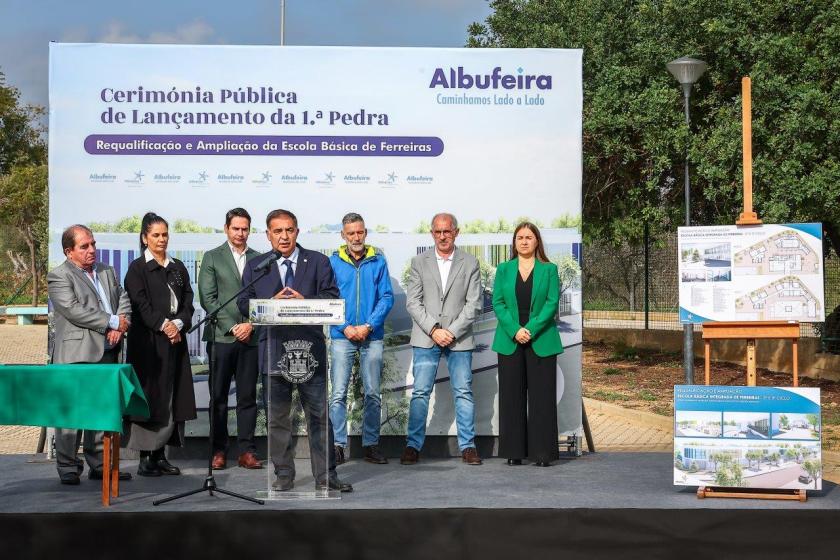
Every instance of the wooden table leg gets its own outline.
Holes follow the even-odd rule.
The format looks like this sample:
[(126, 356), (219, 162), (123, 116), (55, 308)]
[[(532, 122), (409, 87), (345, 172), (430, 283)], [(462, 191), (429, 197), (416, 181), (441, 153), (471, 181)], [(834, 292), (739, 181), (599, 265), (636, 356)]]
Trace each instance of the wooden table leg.
[(747, 386), (756, 386), (756, 339), (747, 339)]
[(119, 497), (119, 474), (120, 452), (120, 433), (114, 433), (112, 437), (112, 448), (111, 455), (112, 459), (111, 466), (112, 464), (111, 477), (111, 491), (110, 496), (114, 498)]
[(710, 339), (705, 340), (704, 351), (704, 358), (705, 362), (704, 367), (705, 381), (705, 385), (710, 385)]
[(111, 479), (112, 451), (113, 445), (111, 432), (105, 432), (103, 438), (103, 466), (102, 489), (102, 502), (103, 506), (110, 506), (111, 488)]
[(793, 357), (792, 355), (793, 363), (792, 367), (793, 375), (793, 386), (798, 388), (798, 340), (794, 338), (792, 345)]

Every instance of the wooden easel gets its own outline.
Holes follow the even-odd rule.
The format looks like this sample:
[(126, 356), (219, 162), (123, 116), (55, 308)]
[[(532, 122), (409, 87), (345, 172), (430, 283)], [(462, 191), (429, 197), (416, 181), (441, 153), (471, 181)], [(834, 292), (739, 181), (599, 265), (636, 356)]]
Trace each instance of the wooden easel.
[[(788, 339), (792, 341), (793, 363), (793, 386), (798, 387), (798, 340), (800, 332), (799, 322), (775, 321), (763, 322), (721, 322), (703, 323), (705, 385), (710, 385), (711, 340), (732, 339), (746, 340), (746, 386), (756, 386), (756, 339)], [(735, 224), (739, 226), (749, 226), (763, 224), (752, 207), (751, 98), (751, 79), (745, 76), (742, 80), (743, 165), (744, 209)], [(805, 489), (744, 489), (700, 486), (697, 491), (697, 498), (740, 498), (807, 501), (807, 494)]]

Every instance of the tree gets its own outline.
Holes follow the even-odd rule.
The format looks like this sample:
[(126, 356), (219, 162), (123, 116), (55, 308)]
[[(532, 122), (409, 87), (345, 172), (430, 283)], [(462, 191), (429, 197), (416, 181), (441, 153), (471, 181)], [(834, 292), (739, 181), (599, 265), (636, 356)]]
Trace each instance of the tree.
[(40, 288), (39, 278), (45, 270), (47, 261), (48, 239), (48, 212), (47, 169), (45, 165), (13, 166), (8, 174), (0, 177), (0, 205), (3, 209), (0, 213), (0, 224), (10, 226), (20, 240), (25, 244), (28, 254), (26, 259), (18, 258), (12, 250), (9, 256), (15, 262), (25, 262), (25, 272), (31, 279), (32, 305), (37, 305)]
[(6, 85), (4, 75), (0, 70), (0, 175), (5, 175), (9, 173), (13, 166), (23, 166), (36, 165), (46, 162), (46, 146), (42, 137), (42, 130), (36, 121), (45, 113), (43, 108), (31, 106), (21, 106), (19, 100), (19, 93), (17, 89)]
[(811, 461), (809, 460), (804, 462), (803, 467), (813, 480), (815, 490), (817, 487), (817, 480), (820, 474), (821, 470), (821, 462), (818, 460)]
[[(493, 13), (483, 22), (469, 26), (468, 47), (542, 47), (583, 48), (583, 146), (584, 234), (604, 239), (639, 241), (646, 223), (652, 232), (673, 230), (683, 219), (683, 163), (687, 154), (692, 167), (692, 222), (698, 224), (732, 223), (742, 207), (741, 77), (752, 76), (754, 207), (765, 222), (823, 221), (829, 247), (840, 250), (840, 124), (840, 104), (836, 103), (840, 58), (840, 12), (836, 0), (740, 2), (736, 0), (667, 2), (663, 0), (539, 0), (492, 0)], [(692, 96), (692, 125), (685, 125), (680, 88), (664, 66), (667, 62), (688, 53), (710, 64)]]
[(558, 272), (561, 296), (567, 290), (579, 287), (581, 274), (581, 268), (576, 259), (572, 256), (567, 254), (560, 256), (556, 256), (551, 260), (558, 266)]
[(789, 418), (787, 415), (784, 414), (780, 415), (779, 420), (781, 428), (785, 430), (789, 430), (790, 426)]

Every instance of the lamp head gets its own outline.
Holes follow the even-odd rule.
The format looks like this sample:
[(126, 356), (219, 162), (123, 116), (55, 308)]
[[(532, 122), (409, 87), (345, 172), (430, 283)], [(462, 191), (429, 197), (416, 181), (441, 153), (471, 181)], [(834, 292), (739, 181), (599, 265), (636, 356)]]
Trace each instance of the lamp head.
[(666, 66), (668, 70), (678, 81), (683, 86), (689, 86), (697, 82), (701, 76), (705, 73), (708, 65), (704, 61), (685, 56), (669, 62)]

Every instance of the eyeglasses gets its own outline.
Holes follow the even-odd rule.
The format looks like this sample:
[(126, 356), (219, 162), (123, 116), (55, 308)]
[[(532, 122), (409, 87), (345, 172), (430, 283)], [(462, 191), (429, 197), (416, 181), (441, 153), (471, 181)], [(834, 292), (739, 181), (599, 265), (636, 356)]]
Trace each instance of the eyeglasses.
[(453, 236), (456, 230), (433, 230), (432, 232), (434, 236), (439, 237), (449, 237)]

